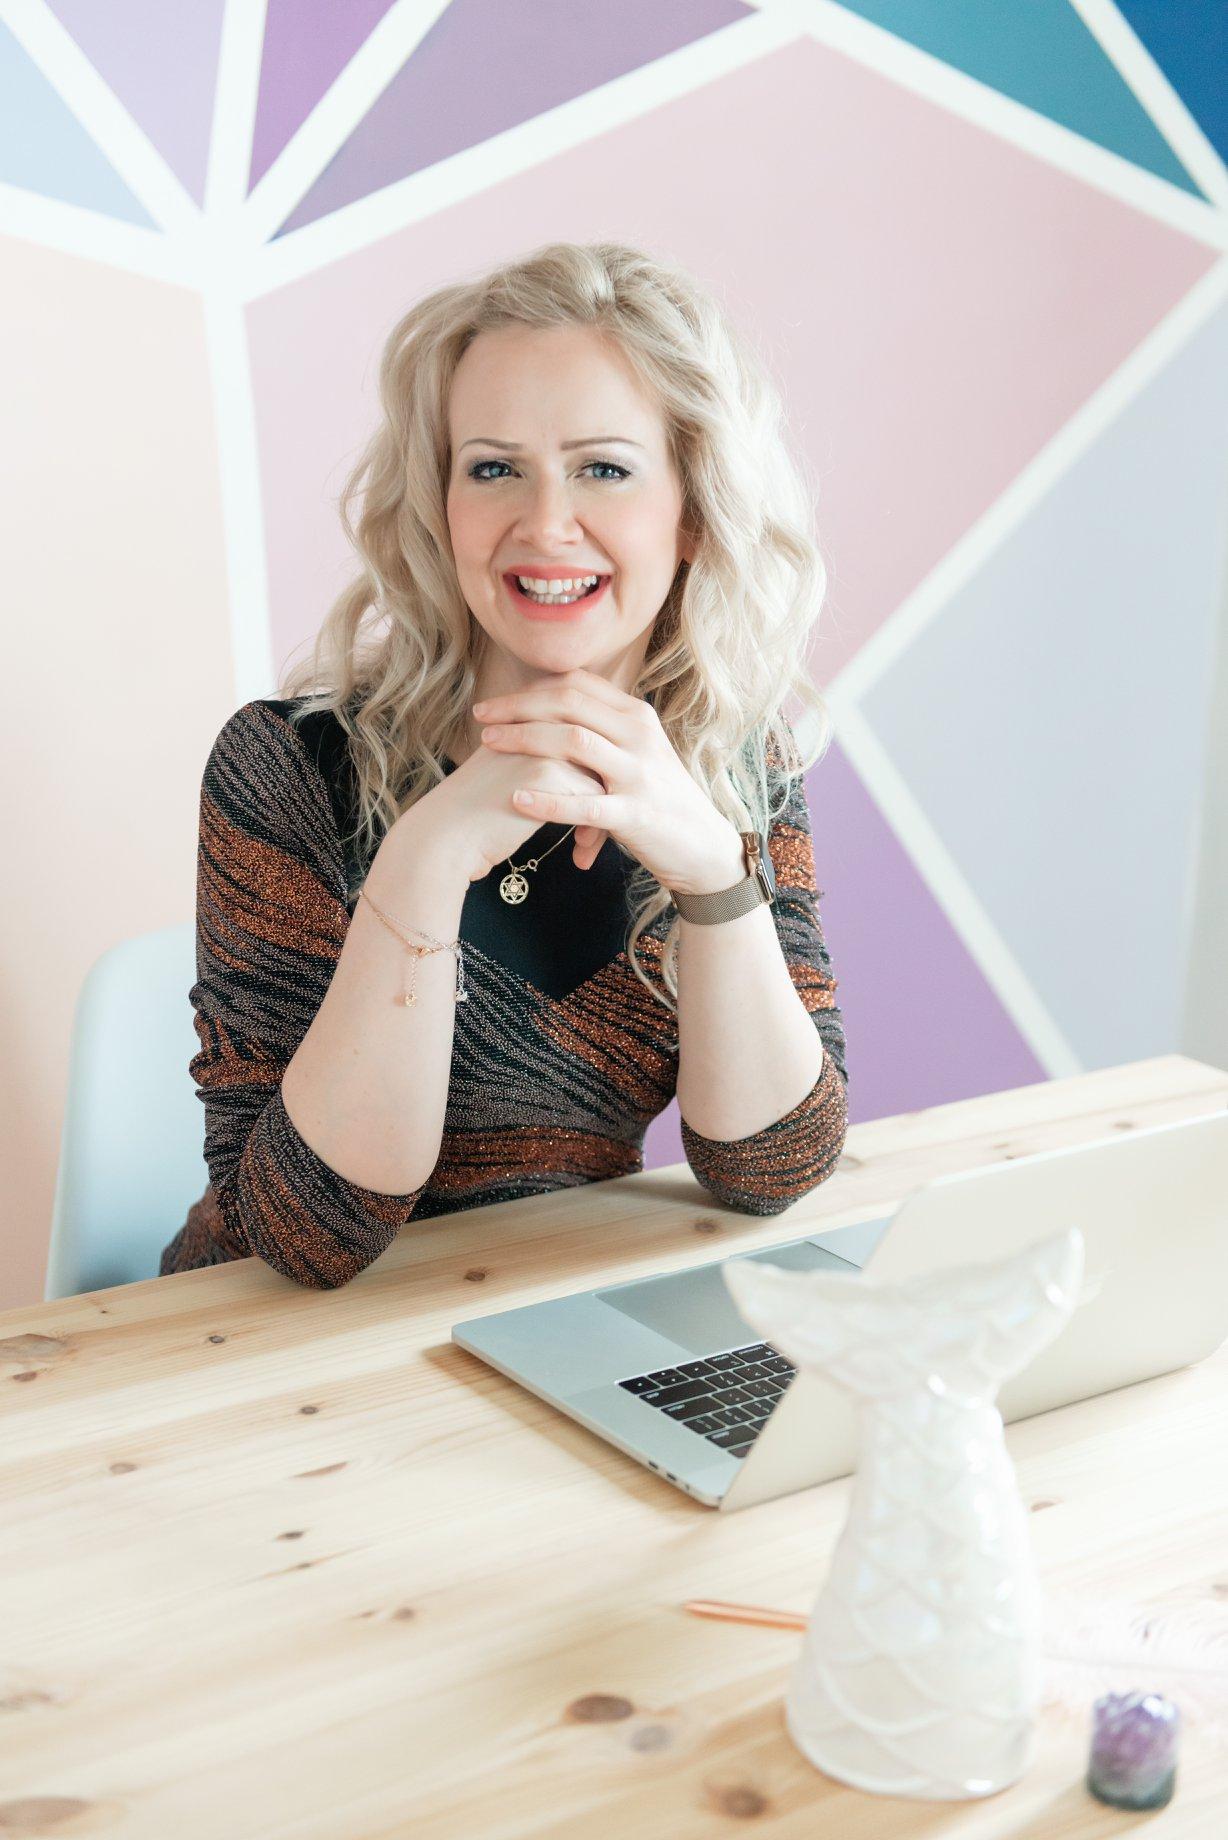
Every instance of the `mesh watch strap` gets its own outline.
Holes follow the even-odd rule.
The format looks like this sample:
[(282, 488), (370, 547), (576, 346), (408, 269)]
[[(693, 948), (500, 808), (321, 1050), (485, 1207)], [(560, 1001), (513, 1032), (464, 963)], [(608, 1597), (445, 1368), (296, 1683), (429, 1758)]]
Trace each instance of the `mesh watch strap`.
[(671, 892), (671, 898), (681, 918), (702, 924), (723, 922), (737, 917), (758, 905), (773, 900), (775, 893), (774, 876), (760, 838), (755, 831), (740, 832), (744, 843), (747, 875), (729, 888), (706, 894)]

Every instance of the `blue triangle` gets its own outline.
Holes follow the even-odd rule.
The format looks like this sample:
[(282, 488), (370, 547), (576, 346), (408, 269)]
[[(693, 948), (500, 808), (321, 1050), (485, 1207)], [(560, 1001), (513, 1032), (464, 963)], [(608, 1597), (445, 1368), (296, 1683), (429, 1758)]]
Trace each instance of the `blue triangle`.
[(1179, 7), (1170, 0), (1117, 0), (1118, 8), (1222, 158), (1228, 161), (1228, 9), (1222, 0), (1181, 0)]
[(159, 229), (16, 38), (0, 22), (0, 118), (6, 129), (0, 137), (0, 180), (24, 190), (72, 204), (148, 228)]
[[(923, 6), (915, 0), (840, 0), (848, 9), (1070, 130), (1195, 195), (1204, 196), (1086, 25), (1066, 0), (932, 0)], [(1171, 8), (1181, 19), (1172, 25), (1173, 34), (1185, 32), (1185, 6)]]

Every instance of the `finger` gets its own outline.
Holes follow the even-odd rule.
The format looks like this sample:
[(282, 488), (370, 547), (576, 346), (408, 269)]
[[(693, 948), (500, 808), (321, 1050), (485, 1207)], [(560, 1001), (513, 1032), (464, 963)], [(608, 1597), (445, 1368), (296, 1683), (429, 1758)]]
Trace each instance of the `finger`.
[(580, 869), (588, 869), (596, 859), (604, 845), (607, 833), (597, 827), (589, 825), (577, 825), (573, 834), (573, 860)]
[(603, 848), (608, 833), (598, 832), (596, 841), (591, 844), (578, 844), (574, 853), (574, 859), (579, 867), (586, 869), (591, 868)]
[(621, 802), (617, 795), (566, 793), (526, 788), (520, 788), (513, 792), (513, 803), (522, 811), (536, 816), (543, 822), (599, 824), (607, 830), (615, 829)]
[(563, 727), (576, 726), (586, 729), (606, 743), (626, 747), (640, 744), (650, 706), (643, 700), (606, 686), (617, 700), (611, 700), (563, 680), (548, 685), (505, 694), (481, 703), (482, 715), (476, 719), (483, 724), (531, 726), (534, 722)]
[(625, 764), (623, 749), (582, 723), (527, 720), (498, 726), (498, 732), (483, 729), (482, 744), (495, 753), (521, 753), (569, 760), (592, 774), (596, 780), (608, 784)]
[(635, 704), (640, 700), (597, 674), (578, 668), (561, 674), (545, 674), (519, 691), (503, 693), (502, 697), (491, 697), (481, 702), (483, 711), (499, 702), (513, 702), (522, 696), (550, 697), (561, 691), (573, 690), (614, 708)]

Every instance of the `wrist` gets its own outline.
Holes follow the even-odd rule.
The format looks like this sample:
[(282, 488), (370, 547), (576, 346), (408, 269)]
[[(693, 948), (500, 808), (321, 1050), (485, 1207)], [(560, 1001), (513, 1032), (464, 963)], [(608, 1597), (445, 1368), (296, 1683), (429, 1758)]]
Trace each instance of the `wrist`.
[(680, 879), (673, 881), (670, 886), (670, 892), (701, 895), (725, 891), (747, 878), (746, 847), (739, 832), (726, 820), (722, 831), (707, 845), (702, 859)]
[(426, 876), (441, 894), (454, 896), (458, 909), (470, 884), (468, 863), (448, 835), (423, 808), (421, 802), (401, 814), (384, 836), (371, 866), (372, 876), (381, 861), (394, 876), (403, 877), (407, 872), (416, 876)]

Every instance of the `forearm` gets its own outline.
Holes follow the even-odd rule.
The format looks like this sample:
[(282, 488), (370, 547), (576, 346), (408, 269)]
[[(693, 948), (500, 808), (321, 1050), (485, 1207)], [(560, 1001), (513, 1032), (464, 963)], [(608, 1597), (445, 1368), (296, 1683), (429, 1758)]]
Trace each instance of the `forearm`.
[[(727, 1141), (749, 1136), (785, 1116), (813, 1089), (823, 1068), (823, 1048), (813, 1021), (791, 979), (768, 904), (762, 903), (733, 920), (708, 925), (681, 919), (677, 969), (679, 1061), (677, 1096), (682, 1119), (703, 1137)], [(731, 886), (746, 872), (742, 845), (736, 835), (719, 862), (714, 856), (710, 890)]]
[[(345, 1179), (378, 1192), (399, 1195), (425, 1185), (438, 1160), (448, 1097), (455, 1016), (456, 958), (451, 951), (437, 951), (416, 959), (361, 898), (355, 908), (327, 993), (282, 1077), (282, 1100), (294, 1127), (317, 1156)], [(423, 824), (414, 823), (414, 807), (390, 830), (372, 862), (366, 884), (370, 899), (411, 938), (423, 932), (439, 939), (456, 940), (468, 880), (439, 839)], [(415, 978), (416, 1003), (406, 1007), (401, 996)]]

